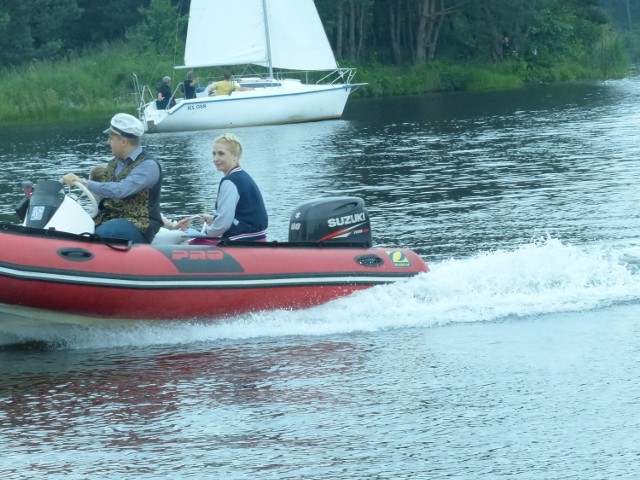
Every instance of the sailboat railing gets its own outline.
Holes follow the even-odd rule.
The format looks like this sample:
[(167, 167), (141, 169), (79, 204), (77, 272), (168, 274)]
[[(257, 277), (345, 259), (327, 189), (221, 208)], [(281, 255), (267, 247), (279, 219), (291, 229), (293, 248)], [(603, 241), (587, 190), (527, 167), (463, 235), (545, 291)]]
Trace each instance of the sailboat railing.
[(156, 100), (157, 96), (153, 93), (148, 85), (141, 85), (138, 80), (137, 76), (134, 73), (134, 86), (136, 94), (139, 98), (139, 102), (141, 106), (145, 105), (151, 102)]
[(326, 75), (316, 82), (318, 84), (325, 83), (329, 83), (334, 84), (340, 82), (347, 84), (350, 84), (356, 73), (356, 68), (339, 68), (331, 72)]
[(136, 73), (132, 73), (133, 77), (134, 85), (134, 94), (136, 95), (140, 95), (140, 85), (138, 77)]
[[(150, 89), (147, 85), (141, 85), (136, 74), (133, 72), (134, 82), (134, 90), (135, 94), (138, 98), (139, 103), (140, 107), (145, 105), (154, 99), (154, 97)], [(147, 101), (147, 95), (151, 98)]]
[(146, 122), (145, 113), (145, 108), (150, 102), (155, 101), (155, 97), (151, 91), (148, 85), (141, 85), (136, 74), (133, 72), (134, 82), (134, 87), (135, 95), (139, 97), (138, 116), (140, 119)]
[[(145, 105), (151, 102), (151, 101), (155, 101), (155, 97), (151, 91), (150, 87), (148, 85), (144, 85), (142, 88), (140, 95), (140, 105)], [(149, 98), (148, 100), (146, 99)]]

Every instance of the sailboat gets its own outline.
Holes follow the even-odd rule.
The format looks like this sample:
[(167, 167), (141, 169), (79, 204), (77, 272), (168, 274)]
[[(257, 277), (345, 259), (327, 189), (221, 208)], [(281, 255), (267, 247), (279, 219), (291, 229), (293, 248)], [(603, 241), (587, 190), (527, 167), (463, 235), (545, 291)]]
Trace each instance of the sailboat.
[[(175, 92), (175, 106), (158, 110), (154, 94), (148, 86), (140, 87), (135, 75), (136, 88), (140, 97), (139, 115), (147, 132), (168, 132), (201, 130), (247, 126), (285, 124), (341, 118), (350, 94), (364, 84), (352, 82), (356, 70), (352, 68), (341, 68), (336, 61), (313, 0), (191, 0), (184, 64), (176, 69), (191, 69), (219, 66), (233, 67), (241, 65), (261, 68), (265, 74), (237, 77), (232, 80), (246, 89), (233, 91), (230, 95), (208, 96), (208, 87), (201, 90), (194, 99), (183, 99)], [(306, 83), (298, 78), (281, 78), (274, 73), (274, 68), (278, 71), (323, 72), (324, 76), (317, 83)]]

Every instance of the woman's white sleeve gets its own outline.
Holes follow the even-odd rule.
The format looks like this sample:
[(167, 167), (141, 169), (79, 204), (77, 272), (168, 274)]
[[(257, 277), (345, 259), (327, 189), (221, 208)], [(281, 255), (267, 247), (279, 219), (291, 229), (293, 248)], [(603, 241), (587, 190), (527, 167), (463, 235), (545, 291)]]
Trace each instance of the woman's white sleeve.
[(235, 217), (236, 207), (240, 197), (237, 189), (234, 183), (230, 181), (224, 181), (221, 185), (218, 194), (216, 213), (212, 225), (206, 227), (205, 232), (208, 236), (215, 237), (219, 237), (227, 231), (231, 226)]

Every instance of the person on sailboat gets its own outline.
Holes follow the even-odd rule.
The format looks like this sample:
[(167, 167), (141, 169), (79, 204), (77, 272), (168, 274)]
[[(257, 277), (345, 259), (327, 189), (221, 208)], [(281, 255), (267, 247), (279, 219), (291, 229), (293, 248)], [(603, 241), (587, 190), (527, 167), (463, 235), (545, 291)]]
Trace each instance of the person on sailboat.
[(172, 97), (171, 84), (171, 77), (165, 76), (159, 88), (158, 94), (157, 96), (156, 105), (159, 110), (162, 110), (166, 108), (170, 108), (174, 106), (176, 102)]
[(85, 180), (72, 173), (65, 174), (61, 181), (69, 186), (79, 181), (95, 196), (100, 198), (99, 211), (95, 219), (96, 228), (95, 233), (98, 237), (121, 238), (136, 243), (151, 243), (162, 224), (160, 201), (160, 194), (162, 182), (162, 171), (158, 162), (154, 159), (146, 156), (141, 145), (141, 138), (144, 132), (144, 126), (140, 120), (130, 114), (119, 113), (112, 118), (109, 128), (104, 131), (108, 136), (108, 141), (113, 157), (102, 174), (102, 181)]
[(198, 85), (198, 81), (193, 71), (188, 71), (186, 80), (183, 83), (183, 91), (186, 99), (191, 99), (196, 98), (196, 89)]
[(226, 72), (223, 76), (223, 80), (214, 83), (209, 87), (208, 91), (208, 95), (230, 95), (234, 91), (242, 91), (255, 90), (254, 88), (248, 87), (243, 87), (236, 82), (233, 81), (231, 73)]
[(266, 231), (268, 224), (268, 216), (262, 195), (256, 183), (248, 173), (241, 168), (240, 161), (242, 154), (242, 145), (238, 137), (230, 133), (225, 133), (215, 138), (213, 145), (213, 162), (217, 170), (221, 171), (224, 175), (219, 184), (216, 205), (216, 216), (205, 214), (200, 215), (205, 224), (204, 232), (208, 237), (196, 238), (189, 243), (196, 244), (217, 244), (219, 240), (238, 241), (266, 241)]

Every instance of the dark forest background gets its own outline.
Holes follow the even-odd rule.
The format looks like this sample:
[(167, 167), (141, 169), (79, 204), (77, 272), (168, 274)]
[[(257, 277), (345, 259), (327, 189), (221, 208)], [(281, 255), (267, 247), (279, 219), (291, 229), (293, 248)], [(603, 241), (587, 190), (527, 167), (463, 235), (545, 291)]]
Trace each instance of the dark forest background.
[[(557, 60), (568, 56), (576, 59), (608, 37), (618, 34), (631, 57), (637, 53), (633, 45), (639, 34), (640, 3), (626, 0), (315, 0), (337, 58), (345, 62), (418, 65), (437, 59), (464, 61), (479, 59), (498, 59), (502, 54), (500, 42), (504, 34), (510, 37), (517, 52), (526, 58), (538, 57), (541, 62)], [(123, 41), (148, 19), (150, 5), (166, 16), (158, 21), (147, 43), (173, 53), (176, 37), (183, 37), (186, 32), (186, 22), (176, 22), (178, 15), (188, 14), (190, 0), (3, 0), (0, 9), (0, 68), (9, 68), (33, 61), (61, 59), (80, 54), (97, 45)], [(167, 12), (162, 3), (170, 4), (175, 10)]]

